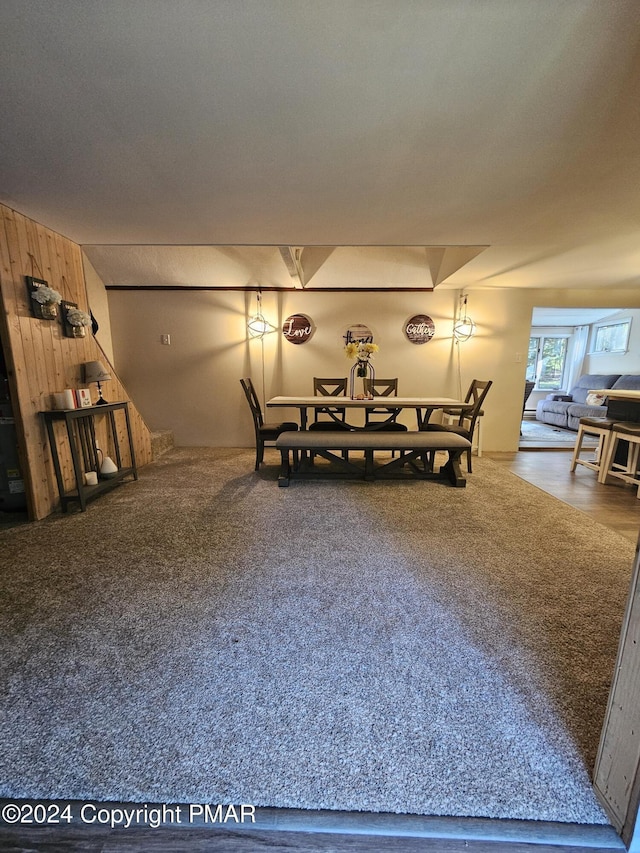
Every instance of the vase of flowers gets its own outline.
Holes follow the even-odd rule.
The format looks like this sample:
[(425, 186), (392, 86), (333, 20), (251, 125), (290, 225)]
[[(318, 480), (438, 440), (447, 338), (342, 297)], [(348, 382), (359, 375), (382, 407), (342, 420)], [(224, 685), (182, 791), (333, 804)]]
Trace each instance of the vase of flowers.
[[(351, 341), (346, 345), (345, 350), (347, 357), (354, 359), (355, 362), (351, 370), (350, 379), (350, 393), (351, 399), (365, 399), (373, 397), (372, 388), (373, 379), (375, 378), (375, 370), (371, 361), (373, 354), (379, 350), (379, 346), (371, 342), (355, 341)], [(357, 378), (361, 378), (363, 383), (363, 389), (362, 394), (358, 392), (356, 386)]]
[(70, 337), (84, 337), (86, 334), (86, 327), (91, 325), (91, 318), (88, 313), (77, 308), (70, 308), (66, 314), (66, 321), (70, 330)]
[(60, 293), (44, 284), (36, 287), (32, 290), (31, 297), (34, 301), (34, 312), (38, 318), (45, 319), (55, 319), (58, 314), (58, 306), (61, 301), (61, 297)]

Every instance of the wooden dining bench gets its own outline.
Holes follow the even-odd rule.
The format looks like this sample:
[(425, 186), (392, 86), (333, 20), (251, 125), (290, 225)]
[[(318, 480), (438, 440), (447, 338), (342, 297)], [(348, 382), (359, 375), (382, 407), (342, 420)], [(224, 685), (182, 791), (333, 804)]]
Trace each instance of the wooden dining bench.
[[(311, 477), (347, 477), (371, 480), (393, 477), (412, 477), (445, 480), (457, 487), (466, 487), (466, 480), (460, 469), (460, 456), (471, 447), (469, 440), (455, 433), (418, 431), (388, 432), (363, 430), (343, 431), (302, 430), (284, 432), (277, 438), (276, 445), (281, 454), (281, 468), (278, 479), (278, 486), (287, 487), (292, 476)], [(400, 452), (399, 457), (379, 464), (374, 463), (375, 451)], [(438, 450), (448, 452), (448, 461), (437, 471), (433, 471), (433, 457)], [(332, 463), (330, 468), (316, 465), (306, 457), (309, 452)], [(364, 465), (337, 454), (347, 455), (352, 451), (364, 451)]]

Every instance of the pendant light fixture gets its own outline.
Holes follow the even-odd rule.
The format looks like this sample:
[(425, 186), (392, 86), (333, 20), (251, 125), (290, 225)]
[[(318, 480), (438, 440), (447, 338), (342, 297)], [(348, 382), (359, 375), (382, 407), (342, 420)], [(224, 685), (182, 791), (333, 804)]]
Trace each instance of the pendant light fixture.
[(476, 328), (476, 323), (467, 315), (467, 297), (465, 294), (460, 300), (458, 316), (454, 323), (453, 334), (456, 342), (460, 343), (469, 340), (475, 334)]
[(256, 312), (248, 321), (247, 326), (249, 333), (252, 338), (261, 339), (269, 330), (269, 324), (262, 313), (261, 302), (261, 295), (260, 291), (257, 291), (256, 296)]

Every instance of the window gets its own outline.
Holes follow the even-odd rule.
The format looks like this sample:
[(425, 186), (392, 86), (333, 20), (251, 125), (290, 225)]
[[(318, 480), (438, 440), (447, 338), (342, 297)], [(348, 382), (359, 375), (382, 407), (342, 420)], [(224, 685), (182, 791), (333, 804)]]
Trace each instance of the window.
[(631, 321), (628, 319), (620, 322), (599, 325), (595, 327), (594, 339), (592, 353), (627, 352)]
[(526, 380), (535, 381), (537, 390), (546, 390), (551, 391), (560, 389), (562, 385), (568, 344), (568, 336), (547, 336), (542, 335), (530, 337), (527, 365)]

